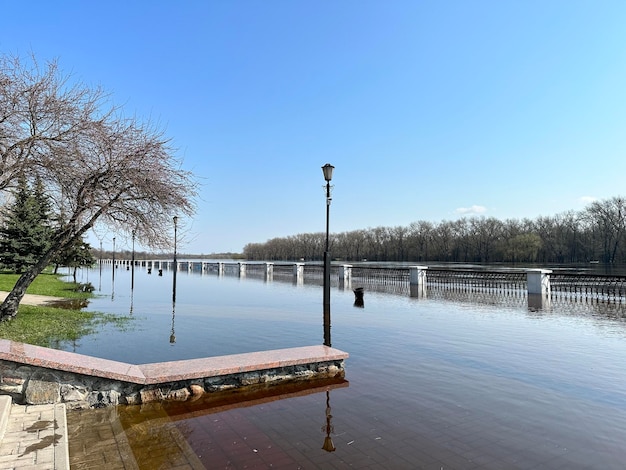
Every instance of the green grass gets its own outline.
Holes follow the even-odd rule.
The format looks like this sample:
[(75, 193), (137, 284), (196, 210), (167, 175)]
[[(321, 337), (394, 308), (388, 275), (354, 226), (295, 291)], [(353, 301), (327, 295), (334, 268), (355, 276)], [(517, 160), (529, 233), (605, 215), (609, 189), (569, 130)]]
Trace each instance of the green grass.
[[(29, 294), (34, 294), (43, 295), (66, 298), (77, 298), (86, 299), (91, 296), (89, 293), (76, 291), (80, 285), (72, 282), (66, 282), (60, 279), (62, 275), (49, 273), (44, 272), (35, 278), (35, 279), (26, 291)], [(0, 291), (11, 291), (20, 276), (19, 274), (14, 274), (2, 273), (0, 276)]]
[[(119, 329), (129, 329), (129, 323), (133, 321), (132, 317), (62, 308), (20, 305), (17, 316), (10, 321), (0, 322), (0, 338), (47, 347), (59, 347), (63, 343), (76, 341), (83, 336), (97, 331), (100, 326), (107, 324), (113, 324)], [(27, 293), (75, 299), (87, 299), (93, 296), (89, 293), (76, 291), (78, 284), (70, 283), (60, 280), (60, 275), (41, 273), (28, 288)], [(15, 274), (0, 274), (0, 291), (10, 291), (19, 277)]]

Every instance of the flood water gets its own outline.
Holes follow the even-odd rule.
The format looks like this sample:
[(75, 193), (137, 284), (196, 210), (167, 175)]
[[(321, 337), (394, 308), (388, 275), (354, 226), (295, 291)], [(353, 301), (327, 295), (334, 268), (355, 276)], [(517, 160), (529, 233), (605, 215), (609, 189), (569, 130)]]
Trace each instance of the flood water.
[[(560, 301), (539, 310), (529, 307), (525, 295), (496, 296), (462, 292), (431, 292), (424, 298), (365, 291), (364, 308), (355, 308), (353, 291), (334, 288), (331, 293), (332, 346), (347, 352), (345, 383), (325, 385), (306, 391), (285, 390), (282, 396), (256, 398), (242, 404), (224, 403), (196, 405), (188, 410), (160, 407), (119, 407), (115, 410), (68, 412), (72, 466), (88, 461), (88, 451), (72, 451), (71, 444), (97, 423), (110, 425), (127, 468), (242, 468), (473, 469), (623, 469), (626, 458), (626, 311), (624, 305)], [(110, 269), (83, 271), (81, 282), (92, 282), (98, 296), (87, 309), (134, 317), (123, 332), (109, 325), (100, 332), (63, 346), (66, 350), (133, 363), (157, 362), (323, 343), (321, 286), (193, 273), (177, 273), (176, 302), (172, 302), (172, 272), (164, 271), (163, 277), (136, 267), (132, 293), (129, 270), (116, 269), (114, 282)], [(322, 450), (330, 414), (334, 452)]]

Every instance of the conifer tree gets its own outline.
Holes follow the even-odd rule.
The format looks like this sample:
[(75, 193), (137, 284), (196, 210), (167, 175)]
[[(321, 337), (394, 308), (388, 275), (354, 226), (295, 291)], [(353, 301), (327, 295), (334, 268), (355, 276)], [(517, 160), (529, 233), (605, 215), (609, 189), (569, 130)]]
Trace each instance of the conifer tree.
[(42, 189), (41, 181), (37, 180), (34, 189), (29, 188), (25, 176), (20, 176), (14, 194), (14, 200), (4, 213), (4, 219), (0, 228), (0, 262), (3, 268), (18, 273), (22, 273), (37, 262), (50, 246), (51, 229), (49, 223), (49, 203)]

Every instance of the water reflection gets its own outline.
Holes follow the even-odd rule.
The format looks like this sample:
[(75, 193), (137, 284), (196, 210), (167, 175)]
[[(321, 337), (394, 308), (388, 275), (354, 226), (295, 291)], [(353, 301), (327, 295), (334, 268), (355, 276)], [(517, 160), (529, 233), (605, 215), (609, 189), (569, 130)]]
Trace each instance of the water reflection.
[(531, 312), (535, 312), (543, 310), (549, 310), (551, 305), (551, 301), (550, 297), (548, 297), (542, 294), (534, 294), (528, 293), (528, 310)]
[(364, 308), (364, 288), (362, 287), (358, 287), (353, 290), (355, 297), (354, 306), (360, 308)]
[[(347, 388), (349, 384), (345, 379), (327, 379), (270, 386), (262, 386), (244, 391), (206, 393), (193, 401), (161, 403), (69, 412), (67, 416), (70, 448), (70, 464), (72, 468), (100, 457), (100, 453), (106, 450), (106, 460), (109, 467), (149, 469), (164, 468), (270, 468), (277, 464), (280, 468), (299, 468), (298, 460), (282, 450), (288, 449), (289, 437), (271, 432), (271, 427), (284, 419), (283, 412), (288, 409), (295, 429), (286, 432), (296, 435), (298, 442), (303, 442), (313, 435), (319, 436), (318, 426), (302, 413), (311, 405), (319, 406), (317, 394), (326, 393), (326, 424), (323, 428), (332, 427), (330, 411), (330, 391)], [(336, 448), (327, 432), (328, 444), (325, 437), (324, 449), (330, 451)], [(119, 449), (119, 453), (110, 449)]]
[(135, 289), (131, 288), (130, 295), (130, 306), (129, 315), (133, 315), (134, 294), (134, 290)]
[(172, 304), (172, 311), (171, 330), (169, 339), (169, 343), (173, 345), (174, 344), (176, 343), (175, 328), (175, 301), (173, 301)]
[(325, 412), (326, 416), (326, 424), (322, 428), (322, 432), (325, 432), (326, 434), (322, 448), (324, 450), (328, 452), (332, 452), (336, 450), (336, 448), (332, 440), (331, 435), (334, 431), (334, 427), (332, 424), (332, 417), (330, 403), (330, 390), (326, 390), (326, 408)]

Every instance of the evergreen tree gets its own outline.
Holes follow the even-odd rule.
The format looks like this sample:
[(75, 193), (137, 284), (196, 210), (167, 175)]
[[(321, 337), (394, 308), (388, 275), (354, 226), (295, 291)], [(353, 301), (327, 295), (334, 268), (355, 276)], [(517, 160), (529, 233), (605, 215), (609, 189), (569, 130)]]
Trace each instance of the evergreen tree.
[(34, 265), (42, 256), (50, 246), (51, 229), (49, 223), (49, 216), (50, 204), (44, 193), (42, 182), (37, 179), (34, 190), (30, 188), (24, 176), (20, 176), (14, 195), (14, 201), (4, 212), (4, 218), (0, 231), (0, 265), (5, 269), (18, 273), (22, 273), (29, 267)]
[(91, 266), (95, 261), (89, 244), (85, 242), (81, 238), (55, 256), (52, 261), (55, 265), (55, 274), (57, 271), (59, 266), (64, 266), (73, 268), (73, 274), (74, 282), (76, 282), (76, 273), (78, 267), (87, 266)]

